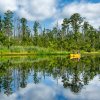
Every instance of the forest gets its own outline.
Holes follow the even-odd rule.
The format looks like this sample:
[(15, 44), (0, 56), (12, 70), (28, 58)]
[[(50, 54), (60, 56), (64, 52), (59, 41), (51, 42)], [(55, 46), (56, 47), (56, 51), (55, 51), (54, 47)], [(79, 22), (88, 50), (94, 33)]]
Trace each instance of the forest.
[(32, 50), (34, 51), (41, 50), (43, 49), (45, 53), (46, 50), (61, 51), (65, 51), (69, 52), (75, 50), (79, 50), (85, 52), (93, 52), (100, 51), (100, 27), (97, 28), (99, 29), (94, 28), (92, 25), (91, 26), (87, 20), (86, 22), (86, 18), (80, 17), (82, 16), (78, 13), (75, 13), (68, 18), (64, 18), (62, 24), (60, 28), (58, 24), (58, 23), (51, 29), (47, 29), (46, 27), (42, 27), (39, 22), (40, 21), (34, 21), (33, 24), (32, 29), (30, 26), (27, 19), (23, 18), (16, 17), (12, 11), (9, 10), (2, 15), (4, 16), (0, 16), (0, 51), (3, 52), (9, 52), (9, 50), (14, 52), (25, 51), (31, 52)]

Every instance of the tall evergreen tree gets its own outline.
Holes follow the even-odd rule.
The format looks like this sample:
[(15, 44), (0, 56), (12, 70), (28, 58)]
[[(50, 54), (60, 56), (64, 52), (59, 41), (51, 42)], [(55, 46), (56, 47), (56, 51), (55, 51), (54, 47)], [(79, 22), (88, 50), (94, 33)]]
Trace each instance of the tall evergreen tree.
[(2, 19), (0, 15), (0, 33), (2, 30)]
[(3, 20), (4, 25), (4, 29), (3, 30), (5, 34), (8, 38), (8, 43), (6, 40), (7, 43), (6, 44), (8, 47), (9, 48), (11, 44), (12, 46), (11, 37), (13, 34), (13, 12), (9, 10), (5, 13), (4, 14), (4, 22)]
[(35, 21), (34, 24), (33, 28), (34, 34), (34, 45), (37, 46), (38, 44), (38, 38), (39, 40), (38, 35), (39, 22)]
[(83, 18), (79, 15), (81, 14), (76, 13), (74, 14), (70, 17), (70, 21), (73, 31), (75, 40), (77, 41), (79, 34), (79, 30), (83, 21)]
[(13, 19), (13, 15), (12, 11), (8, 10), (4, 15), (4, 27), (5, 33), (9, 38), (13, 33), (13, 24), (12, 21), (13, 23), (12, 17)]
[(21, 23), (22, 35), (22, 39), (24, 42), (25, 38), (26, 30), (27, 24), (27, 20), (25, 18), (21, 18)]

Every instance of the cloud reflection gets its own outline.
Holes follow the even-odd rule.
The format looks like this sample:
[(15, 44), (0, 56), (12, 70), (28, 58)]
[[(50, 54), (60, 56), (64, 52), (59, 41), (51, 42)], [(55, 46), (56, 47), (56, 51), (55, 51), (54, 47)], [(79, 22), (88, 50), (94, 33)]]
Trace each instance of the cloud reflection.
[(79, 94), (75, 94), (70, 91), (70, 89), (68, 89), (62, 88), (64, 87), (60, 84), (61, 85), (55, 85), (55, 84), (51, 86), (50, 85), (46, 85), (42, 83), (40, 84), (33, 84), (31, 83), (26, 86), (26, 88), (20, 88), (18, 92), (13, 93), (13, 94), (8, 96), (4, 94), (0, 94), (0, 100), (99, 100), (100, 96), (100, 85), (99, 76), (96, 76), (93, 80), (89, 82), (89, 85), (85, 86), (84, 87), (80, 93)]

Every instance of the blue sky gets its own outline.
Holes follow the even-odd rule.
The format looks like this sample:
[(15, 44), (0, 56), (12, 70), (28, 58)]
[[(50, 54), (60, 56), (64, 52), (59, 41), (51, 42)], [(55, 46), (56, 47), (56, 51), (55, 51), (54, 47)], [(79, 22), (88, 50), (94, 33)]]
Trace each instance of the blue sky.
[(3, 13), (7, 11), (7, 10), (11, 10), (12, 11), (18, 16), (21, 18), (24, 17), (30, 22), (30, 26), (35, 20), (37, 20), (41, 23), (42, 27), (52, 28), (57, 22), (59, 26), (61, 25), (63, 18), (68, 18), (74, 13), (80, 13), (82, 17), (86, 17), (88, 19), (85, 19), (96, 28), (98, 28), (100, 25), (100, 0), (0, 0), (0, 13)]

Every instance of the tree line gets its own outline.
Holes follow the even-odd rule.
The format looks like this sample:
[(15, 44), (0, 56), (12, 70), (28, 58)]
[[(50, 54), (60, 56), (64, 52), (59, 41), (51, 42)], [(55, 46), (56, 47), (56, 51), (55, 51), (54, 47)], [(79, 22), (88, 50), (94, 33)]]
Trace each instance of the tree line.
[(95, 51), (99, 50), (100, 46), (100, 28), (96, 29), (85, 20), (85, 18), (81, 17), (82, 16), (78, 13), (76, 13), (70, 16), (70, 18), (64, 18), (62, 23), (61, 27), (57, 26), (59, 25), (57, 24), (51, 29), (42, 28), (39, 22), (38, 21), (34, 21), (33, 23), (33, 27), (31, 30), (31, 28), (28, 24), (28, 23), (27, 19), (23, 18), (15, 17), (12, 11), (8, 10), (9, 11), (5, 12), (3, 16), (0, 16), (0, 45), (3, 46), (7, 46), (9, 49), (9, 47), (14, 45), (19, 46), (19, 45), (26, 46), (26, 45), (30, 46), (34, 46), (50, 48), (58, 50), (65, 50), (69, 51), (76, 50), (81, 50), (90, 52), (91, 51)]

